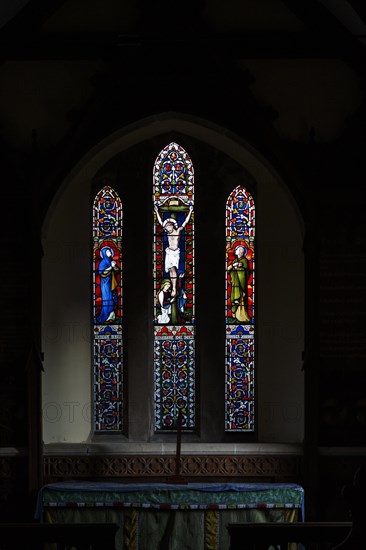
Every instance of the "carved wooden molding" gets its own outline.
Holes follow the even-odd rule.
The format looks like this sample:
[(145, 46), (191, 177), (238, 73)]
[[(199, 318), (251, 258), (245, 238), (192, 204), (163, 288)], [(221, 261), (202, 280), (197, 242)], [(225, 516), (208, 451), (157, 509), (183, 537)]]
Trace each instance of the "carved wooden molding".
[[(67, 456), (44, 456), (44, 473), (45, 481), (50, 480), (78, 478), (123, 478), (160, 477), (172, 476), (175, 471), (175, 456), (139, 455), (116, 456), (80, 455)], [(181, 459), (181, 475), (189, 478), (204, 477), (233, 477), (287, 479), (299, 480), (301, 468), (301, 456), (234, 456), (212, 455), (207, 456), (191, 455), (183, 455)]]

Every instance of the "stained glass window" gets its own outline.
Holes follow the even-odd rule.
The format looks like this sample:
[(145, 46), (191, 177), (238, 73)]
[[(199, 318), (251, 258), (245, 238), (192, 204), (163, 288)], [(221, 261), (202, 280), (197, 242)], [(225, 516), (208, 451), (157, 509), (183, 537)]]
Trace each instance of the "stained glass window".
[(154, 276), (154, 388), (155, 410), (155, 431), (176, 429), (179, 412), (182, 429), (193, 430), (195, 426), (195, 346), (194, 228), (194, 173), (192, 163), (186, 151), (176, 143), (172, 142), (161, 151), (155, 162), (153, 170), (154, 236), (153, 248)]
[(243, 187), (238, 186), (229, 196), (226, 207), (226, 307), (226, 348), (225, 369), (226, 373), (225, 388), (225, 430), (229, 432), (254, 432), (254, 344), (255, 318), (254, 314), (255, 266), (254, 262), (255, 226), (255, 206), (251, 194)]
[(99, 191), (94, 200), (92, 228), (93, 240), (93, 379), (94, 401), (94, 432), (114, 432), (123, 430), (123, 376), (122, 363), (123, 357), (122, 330), (122, 205), (119, 196), (110, 186), (106, 185)]

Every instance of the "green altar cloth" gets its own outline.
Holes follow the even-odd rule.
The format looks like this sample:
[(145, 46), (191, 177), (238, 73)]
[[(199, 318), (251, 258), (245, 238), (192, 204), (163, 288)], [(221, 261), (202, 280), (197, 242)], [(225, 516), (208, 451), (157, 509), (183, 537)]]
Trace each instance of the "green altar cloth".
[(70, 482), (45, 485), (39, 493), (37, 514), (43, 521), (54, 522), (115, 522), (120, 528), (116, 538), (116, 550), (229, 550), (229, 538), (226, 528), (227, 523), (275, 521), (280, 522), (298, 521), (303, 518), (304, 490), (301, 486), (294, 484), (192, 483), (185, 485), (175, 485), (159, 483), (129, 484), (115, 483)]

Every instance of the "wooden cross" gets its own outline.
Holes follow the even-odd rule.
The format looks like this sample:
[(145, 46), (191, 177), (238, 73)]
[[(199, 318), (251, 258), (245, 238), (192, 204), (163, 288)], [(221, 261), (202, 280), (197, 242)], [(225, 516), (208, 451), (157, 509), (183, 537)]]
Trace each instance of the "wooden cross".
[(180, 408), (178, 413), (177, 430), (176, 450), (175, 463), (175, 474), (167, 478), (166, 483), (179, 484), (186, 484), (188, 483), (187, 479), (180, 475), (180, 471), (181, 463), (180, 459), (181, 453), (181, 443), (182, 421), (182, 411)]

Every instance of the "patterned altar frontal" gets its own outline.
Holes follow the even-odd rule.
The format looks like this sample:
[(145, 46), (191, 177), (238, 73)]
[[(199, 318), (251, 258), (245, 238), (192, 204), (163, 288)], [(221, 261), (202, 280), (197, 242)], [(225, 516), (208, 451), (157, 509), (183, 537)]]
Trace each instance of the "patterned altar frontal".
[(37, 515), (43, 521), (55, 523), (80, 522), (115, 522), (119, 527), (116, 539), (116, 550), (181, 550), (185, 549), (200, 550), (228, 550), (230, 542), (226, 526), (230, 523), (257, 522), (290, 522), (303, 520), (304, 492), (302, 487), (296, 484), (192, 483), (185, 485), (179, 485), (159, 483), (149, 484), (130, 484), (82, 482), (66, 482), (46, 485), (39, 493)]

